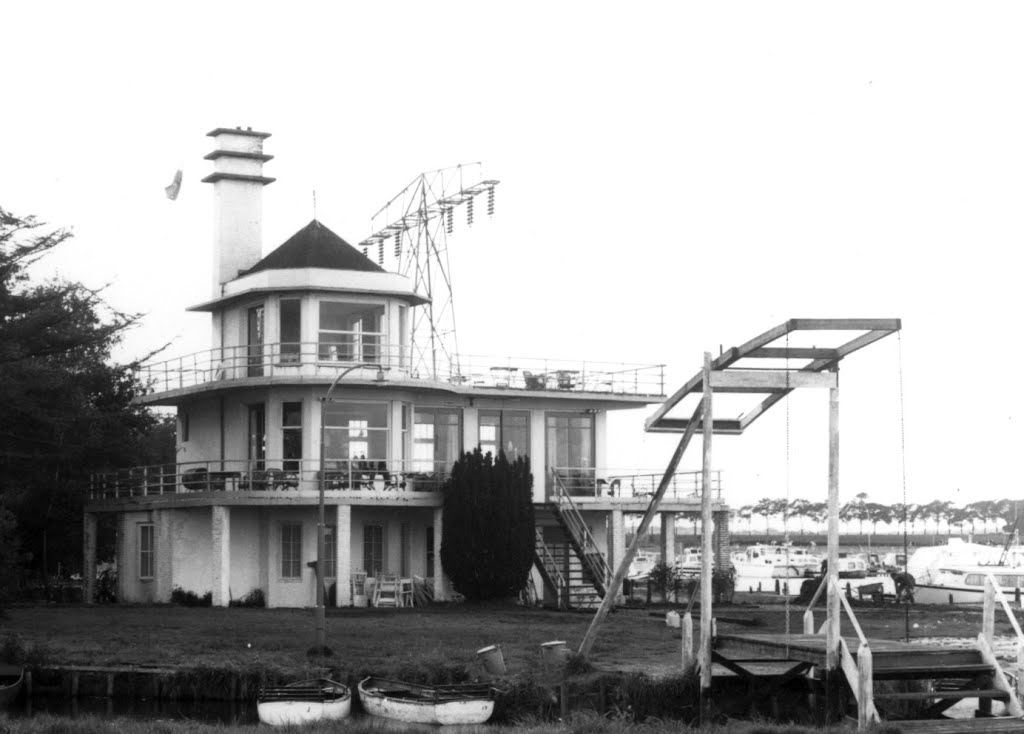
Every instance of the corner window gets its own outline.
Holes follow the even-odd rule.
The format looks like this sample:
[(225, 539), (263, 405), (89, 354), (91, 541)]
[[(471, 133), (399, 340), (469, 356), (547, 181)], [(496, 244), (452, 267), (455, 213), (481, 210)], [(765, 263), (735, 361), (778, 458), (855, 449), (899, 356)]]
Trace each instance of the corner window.
[(336, 525), (326, 525), (324, 529), (324, 534), (325, 554), (323, 568), (323, 573), (325, 578), (336, 578), (337, 574), (336, 570), (337, 566), (337, 551), (336, 544), (337, 540)]
[[(329, 403), (325, 411), (325, 456), (338, 468), (340, 460), (342, 468), (348, 465), (346, 460), (357, 460), (361, 462), (372, 462), (372, 469), (377, 467), (388, 459), (389, 425), (387, 403)], [(364, 468), (371, 468), (367, 463)]]
[(281, 579), (301, 579), (302, 528), (301, 523), (286, 522), (281, 524)]
[(139, 578), (143, 580), (150, 580), (154, 577), (155, 565), (155, 526), (151, 523), (145, 523), (138, 526), (139, 532), (138, 536), (139, 540)]

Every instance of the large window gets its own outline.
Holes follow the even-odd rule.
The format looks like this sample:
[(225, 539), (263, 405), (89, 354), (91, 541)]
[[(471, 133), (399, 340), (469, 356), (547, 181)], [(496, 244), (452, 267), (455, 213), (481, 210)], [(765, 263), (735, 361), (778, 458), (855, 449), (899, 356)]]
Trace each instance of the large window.
[(378, 362), (381, 358), (381, 348), (383, 341), (384, 306), (336, 301), (324, 301), (319, 304), (319, 360), (324, 361)]
[(297, 299), (281, 299), (279, 306), (280, 357), (281, 363), (294, 363), (300, 361), (301, 343), (301, 301)]
[(489, 411), (481, 410), (479, 414), (479, 446), (484, 453), (490, 452), (495, 458), (502, 449), (510, 461), (527, 454), (529, 450), (529, 428), (530, 414), (526, 411)]
[(248, 377), (263, 377), (264, 307), (261, 305), (252, 307), (247, 310), (247, 343)]
[(329, 403), (325, 412), (325, 456), (338, 468), (339, 461), (348, 460), (373, 463), (362, 468), (375, 469), (388, 459), (389, 427), (387, 403)]
[(369, 576), (376, 576), (385, 569), (383, 554), (384, 550), (383, 537), (383, 525), (363, 525), (363, 568)]
[(301, 523), (284, 522), (281, 526), (281, 578), (286, 579), (300, 579), (302, 563), (301, 559), (302, 547), (302, 527)]
[(594, 423), (592, 415), (586, 414), (550, 413), (546, 416), (547, 447), (546, 454), (547, 467), (562, 469), (565, 476), (573, 476), (580, 480), (593, 477), (594, 465)]
[(302, 412), (302, 402), (289, 402), (282, 405), (282, 448), (283, 470), (289, 472), (299, 472), (303, 451)]
[(248, 406), (248, 458), (250, 462), (250, 469), (261, 470), (265, 469), (266, 447), (266, 432), (265, 407), (262, 403)]
[(139, 579), (148, 580), (154, 578), (155, 564), (155, 528), (153, 524), (149, 523), (139, 524)]
[(413, 434), (413, 447), (414, 471), (425, 472), (447, 472), (461, 454), (462, 446), (460, 412), (453, 409), (421, 408), (416, 410)]

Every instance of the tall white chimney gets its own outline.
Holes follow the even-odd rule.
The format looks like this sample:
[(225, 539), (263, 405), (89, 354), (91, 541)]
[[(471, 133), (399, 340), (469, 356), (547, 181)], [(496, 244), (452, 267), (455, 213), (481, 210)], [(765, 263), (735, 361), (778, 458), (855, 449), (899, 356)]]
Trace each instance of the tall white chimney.
[(262, 188), (276, 179), (262, 176), (263, 163), (274, 157), (263, 153), (263, 142), (271, 133), (240, 129), (217, 128), (207, 134), (216, 140), (216, 149), (204, 158), (214, 161), (214, 172), (202, 181), (214, 184), (214, 240), (213, 297), (221, 296), (221, 286), (257, 263), (262, 258)]

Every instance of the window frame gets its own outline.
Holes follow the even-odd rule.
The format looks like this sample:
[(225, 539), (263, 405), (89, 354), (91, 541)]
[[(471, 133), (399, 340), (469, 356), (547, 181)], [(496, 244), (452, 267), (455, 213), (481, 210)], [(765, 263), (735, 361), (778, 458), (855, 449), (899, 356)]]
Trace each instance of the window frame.
[[(155, 580), (156, 542), (155, 523), (151, 522), (138, 523), (138, 541), (139, 581), (151, 581)], [(148, 566), (148, 575), (146, 572)]]
[[(303, 525), (300, 521), (281, 521), (279, 536), (280, 563), (278, 568), (280, 580), (286, 582), (302, 582), (302, 559)], [(286, 530), (295, 532), (297, 537), (291, 538), (286, 536)], [(297, 571), (296, 575), (291, 575), (290, 571)]]
[[(369, 522), (363, 524), (363, 570), (371, 577), (376, 577), (378, 572), (383, 573), (386, 568), (386, 545), (384, 541), (385, 535), (385, 528), (383, 523)], [(368, 562), (372, 560), (379, 560), (379, 567), (375, 568)], [(379, 534), (378, 538), (369, 538), (371, 530)], [(379, 553), (368, 553), (368, 549), (379, 550)]]

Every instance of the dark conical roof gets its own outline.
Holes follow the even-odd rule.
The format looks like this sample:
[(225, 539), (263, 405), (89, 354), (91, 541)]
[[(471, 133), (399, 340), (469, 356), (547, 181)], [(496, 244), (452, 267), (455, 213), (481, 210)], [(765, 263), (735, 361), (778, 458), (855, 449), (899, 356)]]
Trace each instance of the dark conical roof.
[(370, 272), (386, 272), (386, 271), (321, 223), (314, 219), (307, 225), (245, 272), (247, 274), (264, 270), (298, 268), (324, 268)]

